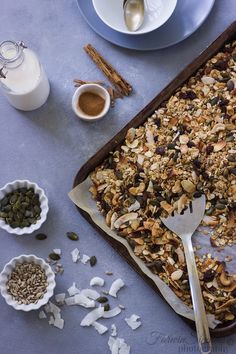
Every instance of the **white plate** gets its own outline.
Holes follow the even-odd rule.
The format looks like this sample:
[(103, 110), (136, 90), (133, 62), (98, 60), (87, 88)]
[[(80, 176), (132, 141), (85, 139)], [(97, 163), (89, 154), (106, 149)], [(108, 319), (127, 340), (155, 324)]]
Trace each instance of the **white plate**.
[(128, 30), (125, 24), (124, 17), (123, 4), (123, 0), (93, 0), (93, 5), (95, 10), (97, 14), (106, 25), (119, 32), (127, 34), (132, 34), (136, 35), (150, 32), (158, 28), (164, 24), (171, 16), (177, 4), (177, 0), (144, 0), (145, 6), (145, 15), (144, 22), (140, 29), (136, 32), (132, 32)]

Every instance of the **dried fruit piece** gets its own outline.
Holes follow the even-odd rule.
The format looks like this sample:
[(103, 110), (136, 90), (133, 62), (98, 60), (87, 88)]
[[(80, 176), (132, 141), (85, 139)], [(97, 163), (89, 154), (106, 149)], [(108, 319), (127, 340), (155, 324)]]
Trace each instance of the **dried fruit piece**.
[(204, 277), (203, 278), (204, 282), (209, 282), (213, 281), (214, 277), (215, 277), (216, 273), (213, 269), (211, 269), (207, 270), (204, 274)]

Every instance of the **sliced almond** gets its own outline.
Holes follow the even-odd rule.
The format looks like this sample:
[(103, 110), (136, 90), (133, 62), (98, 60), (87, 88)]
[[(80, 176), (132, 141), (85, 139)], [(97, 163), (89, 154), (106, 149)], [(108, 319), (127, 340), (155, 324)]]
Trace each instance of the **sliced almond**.
[(179, 269), (175, 271), (171, 274), (171, 279), (174, 281), (178, 280), (182, 277), (183, 273), (184, 272), (180, 269)]
[(183, 134), (184, 135), (180, 135), (179, 138), (180, 144), (182, 144), (186, 145), (189, 141), (189, 137), (187, 135)]
[(183, 180), (181, 183), (183, 189), (188, 193), (194, 193), (196, 191), (196, 187), (194, 183), (189, 180)]
[(168, 214), (171, 214), (172, 213), (174, 209), (172, 205), (171, 206), (168, 202), (164, 201), (161, 201), (160, 204), (162, 208), (166, 211), (167, 211)]
[(215, 144), (214, 145), (214, 152), (217, 152), (223, 149), (226, 145), (226, 141), (222, 141), (224, 140), (220, 141)]
[(180, 247), (178, 247), (175, 251), (175, 252), (178, 256), (178, 261), (182, 264), (184, 263), (185, 259), (184, 253)]

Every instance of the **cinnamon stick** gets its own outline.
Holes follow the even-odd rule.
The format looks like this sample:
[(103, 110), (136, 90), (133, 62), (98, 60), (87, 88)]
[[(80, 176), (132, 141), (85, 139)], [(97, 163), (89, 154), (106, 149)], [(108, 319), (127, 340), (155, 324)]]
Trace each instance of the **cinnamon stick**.
[(85, 84), (96, 84), (101, 85), (105, 84), (101, 81), (84, 81), (79, 79), (75, 79), (73, 80), (75, 84), (75, 85), (73, 86), (78, 87)]
[(132, 91), (132, 86), (115, 70), (113, 66), (106, 61), (101, 55), (91, 44), (87, 44), (84, 48), (86, 52), (102, 71), (108, 79), (114, 86), (119, 93), (123, 95), (128, 96)]

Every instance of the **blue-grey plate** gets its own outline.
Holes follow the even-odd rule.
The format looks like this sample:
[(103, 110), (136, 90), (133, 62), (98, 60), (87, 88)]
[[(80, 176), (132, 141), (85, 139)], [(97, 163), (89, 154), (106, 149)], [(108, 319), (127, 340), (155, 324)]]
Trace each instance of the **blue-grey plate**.
[(116, 45), (130, 49), (141, 50), (153, 50), (165, 48), (175, 44), (185, 39), (198, 29), (208, 16), (214, 4), (215, 0), (178, 0), (176, 8), (170, 19), (161, 27), (149, 33), (141, 35), (135, 35), (123, 34), (116, 31), (107, 26), (97, 15), (95, 11), (91, 0), (77, 0), (78, 6), (82, 15), (93, 30), (105, 39)]

